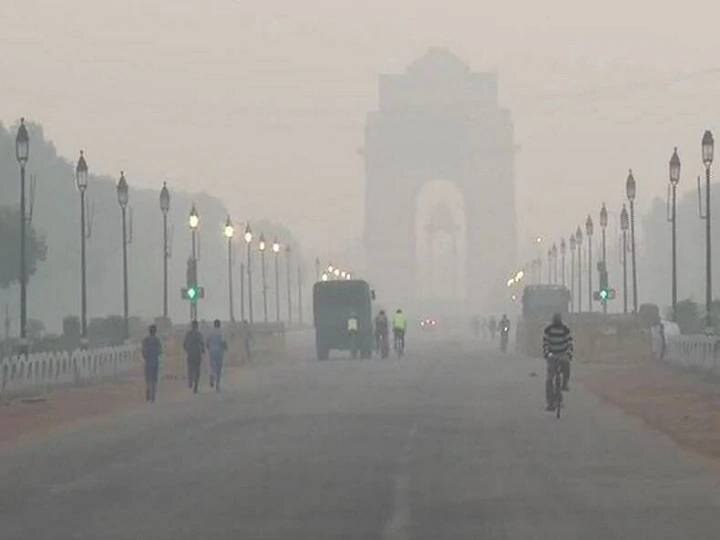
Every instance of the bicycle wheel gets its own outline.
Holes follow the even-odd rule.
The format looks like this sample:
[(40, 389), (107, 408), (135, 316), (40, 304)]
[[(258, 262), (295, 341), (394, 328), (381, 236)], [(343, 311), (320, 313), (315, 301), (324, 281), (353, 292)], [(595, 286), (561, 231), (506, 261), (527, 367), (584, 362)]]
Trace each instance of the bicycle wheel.
[(563, 399), (561, 383), (561, 377), (559, 369), (555, 376), (555, 396), (556, 414), (556, 418), (559, 419), (561, 414), (561, 410), (563, 406)]

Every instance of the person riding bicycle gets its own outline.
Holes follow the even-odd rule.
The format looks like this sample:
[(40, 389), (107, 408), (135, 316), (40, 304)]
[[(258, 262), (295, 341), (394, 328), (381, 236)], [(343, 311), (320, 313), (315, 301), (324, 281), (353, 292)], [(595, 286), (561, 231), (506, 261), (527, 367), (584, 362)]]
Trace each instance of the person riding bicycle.
[(405, 347), (405, 335), (407, 326), (407, 322), (402, 310), (398, 308), (393, 317), (393, 325), (394, 347), (401, 355)]
[(384, 310), (381, 310), (376, 317), (374, 322), (376, 345), (378, 352), (382, 358), (386, 358), (388, 354), (388, 343), (389, 325), (387, 317)]
[(573, 340), (570, 329), (563, 323), (561, 315), (557, 313), (553, 315), (551, 324), (545, 328), (543, 338), (543, 352), (547, 362), (546, 389), (546, 398), (547, 406), (546, 410), (551, 411), (555, 410), (556, 405), (554, 401), (554, 376), (557, 369), (561, 369), (562, 379), (562, 391), (569, 391), (570, 363), (573, 352)]
[(501, 340), (501, 348), (502, 352), (506, 352), (509, 338), (510, 326), (510, 321), (505, 313), (503, 315), (499, 323), (499, 327)]

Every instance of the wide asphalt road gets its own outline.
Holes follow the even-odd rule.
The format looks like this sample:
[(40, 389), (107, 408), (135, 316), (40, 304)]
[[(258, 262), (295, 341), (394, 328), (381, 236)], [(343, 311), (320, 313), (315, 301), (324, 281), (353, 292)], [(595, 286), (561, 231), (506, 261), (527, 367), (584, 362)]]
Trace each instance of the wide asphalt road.
[(235, 371), (219, 396), (206, 387), (201, 394), (173, 403), (161, 401), (142, 412), (113, 417), (99, 423), (0, 453), (0, 539), (20, 539), (407, 539), (717, 539), (720, 535), (720, 474), (711, 467), (639, 422), (602, 403), (577, 384), (572, 387), (562, 419), (543, 412), (543, 366), (536, 361), (480, 349), (480, 345), (443, 340), (419, 343), (416, 336), (405, 359), (351, 361), (343, 358), (317, 363), (307, 346), (299, 346), (289, 360)]

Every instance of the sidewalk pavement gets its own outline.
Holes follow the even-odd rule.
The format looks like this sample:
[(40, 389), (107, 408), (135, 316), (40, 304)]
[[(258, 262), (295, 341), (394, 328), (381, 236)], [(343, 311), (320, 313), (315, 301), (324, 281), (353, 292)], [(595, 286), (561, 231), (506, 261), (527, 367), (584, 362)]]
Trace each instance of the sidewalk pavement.
[(610, 402), (628, 414), (639, 417), (651, 427), (668, 435), (679, 445), (706, 457), (720, 461), (720, 382), (708, 379), (705, 375), (680, 370), (652, 360), (626, 364), (581, 364), (574, 371), (584, 386), (604, 400)]
[[(120, 377), (82, 386), (68, 386), (56, 388), (34, 397), (17, 398), (0, 403), (0, 447), (6, 446), (58, 431), (101, 419), (110, 415), (134, 411), (153, 406), (145, 401), (145, 384), (143, 370), (139, 367)], [(178, 400), (190, 397), (185, 379), (175, 377), (167, 378), (161, 376), (158, 393), (158, 401)]]

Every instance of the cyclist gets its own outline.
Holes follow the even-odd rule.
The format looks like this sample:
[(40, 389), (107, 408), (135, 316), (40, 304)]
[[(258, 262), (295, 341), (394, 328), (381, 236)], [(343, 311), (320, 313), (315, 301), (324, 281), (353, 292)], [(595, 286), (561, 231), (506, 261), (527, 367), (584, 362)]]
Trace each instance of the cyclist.
[(543, 352), (547, 362), (546, 387), (546, 398), (547, 406), (546, 410), (550, 411), (554, 411), (556, 407), (554, 396), (554, 375), (559, 366), (562, 376), (562, 391), (569, 391), (568, 385), (570, 374), (570, 362), (572, 358), (573, 348), (573, 339), (570, 330), (563, 322), (560, 314), (556, 312), (553, 316), (551, 324), (545, 328), (543, 338)]
[(374, 321), (375, 331), (376, 347), (378, 352), (382, 358), (387, 358), (388, 354), (388, 342), (389, 326), (387, 317), (384, 310), (380, 310)]
[(503, 315), (499, 324), (500, 333), (501, 341), (501, 351), (506, 353), (508, 343), (510, 328), (510, 321), (505, 313)]
[(393, 319), (394, 347), (400, 357), (404, 354), (405, 341), (405, 335), (407, 326), (407, 322), (402, 310), (398, 308), (395, 313)]

